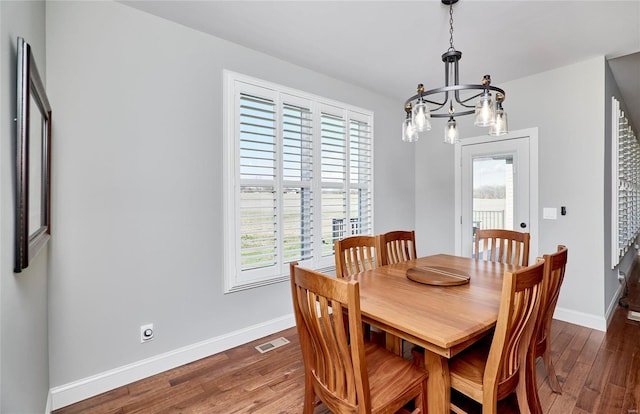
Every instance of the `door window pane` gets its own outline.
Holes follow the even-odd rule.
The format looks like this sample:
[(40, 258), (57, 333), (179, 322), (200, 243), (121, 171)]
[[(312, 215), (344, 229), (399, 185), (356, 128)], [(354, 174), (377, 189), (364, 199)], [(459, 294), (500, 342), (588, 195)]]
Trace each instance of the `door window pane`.
[(478, 229), (496, 228), (513, 230), (514, 208), (514, 189), (513, 154), (488, 158), (473, 158), (473, 234)]

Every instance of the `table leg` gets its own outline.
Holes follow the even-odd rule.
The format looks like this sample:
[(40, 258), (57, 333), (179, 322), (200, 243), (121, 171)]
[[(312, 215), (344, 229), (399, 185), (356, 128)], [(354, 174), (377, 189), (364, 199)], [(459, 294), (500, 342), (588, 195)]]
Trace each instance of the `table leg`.
[(402, 357), (403, 355), (402, 343), (402, 339), (388, 332), (385, 332), (385, 343), (386, 349), (395, 354)]
[(448, 359), (425, 349), (425, 367), (429, 373), (428, 384), (428, 392), (427, 397), (429, 414), (450, 414), (450, 377), (448, 365)]

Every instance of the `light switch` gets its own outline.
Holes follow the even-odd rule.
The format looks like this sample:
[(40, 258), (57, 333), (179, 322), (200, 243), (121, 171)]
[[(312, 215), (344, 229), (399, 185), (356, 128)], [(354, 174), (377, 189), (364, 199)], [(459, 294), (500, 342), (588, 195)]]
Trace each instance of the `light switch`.
[(543, 208), (543, 219), (557, 220), (557, 208)]

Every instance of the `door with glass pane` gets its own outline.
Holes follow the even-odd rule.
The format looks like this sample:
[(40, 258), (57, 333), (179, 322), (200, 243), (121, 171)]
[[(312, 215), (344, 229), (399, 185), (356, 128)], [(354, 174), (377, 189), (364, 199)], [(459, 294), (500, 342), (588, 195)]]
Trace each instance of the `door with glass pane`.
[(475, 233), (478, 229), (495, 228), (529, 232), (529, 184), (530, 180), (529, 161), (529, 137), (461, 145), (461, 248), (463, 256), (472, 256)]

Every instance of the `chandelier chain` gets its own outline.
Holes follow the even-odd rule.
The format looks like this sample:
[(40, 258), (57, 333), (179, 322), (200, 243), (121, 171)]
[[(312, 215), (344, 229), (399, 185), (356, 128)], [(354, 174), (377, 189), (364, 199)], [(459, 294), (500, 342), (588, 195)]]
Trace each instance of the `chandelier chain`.
[(449, 4), (450, 8), (449, 12), (450, 16), (449, 22), (450, 24), (450, 46), (449, 51), (451, 51), (455, 50), (454, 46), (453, 45), (453, 1)]

